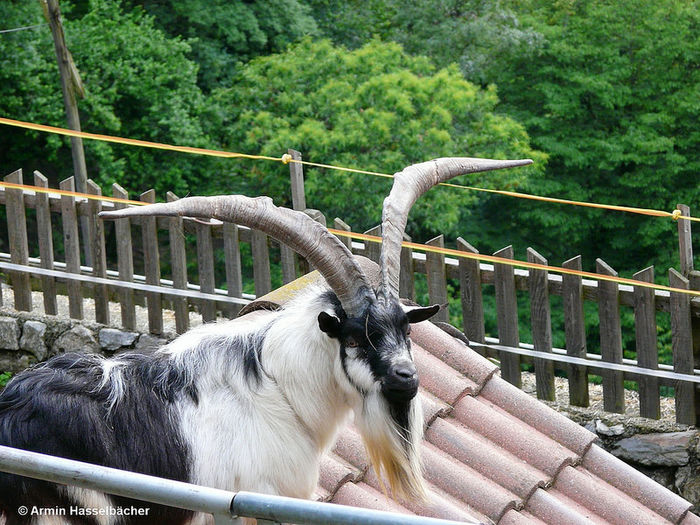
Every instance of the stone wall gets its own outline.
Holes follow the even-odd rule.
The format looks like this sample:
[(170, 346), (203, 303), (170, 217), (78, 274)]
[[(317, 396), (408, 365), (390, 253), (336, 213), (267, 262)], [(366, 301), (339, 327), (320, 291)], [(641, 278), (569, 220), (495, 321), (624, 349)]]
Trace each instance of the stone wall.
[(70, 320), (62, 317), (44, 316), (0, 309), (0, 372), (8, 371), (17, 372), (57, 354), (66, 352), (97, 353), (108, 356), (127, 350), (152, 351), (172, 338), (175, 334), (169, 334), (163, 339), (140, 333), (125, 331), (90, 322)]
[(598, 444), (619, 458), (692, 503), (697, 511), (700, 507), (700, 436), (696, 428), (677, 424), (671, 421), (657, 420), (613, 414), (577, 407), (548, 404), (598, 435)]

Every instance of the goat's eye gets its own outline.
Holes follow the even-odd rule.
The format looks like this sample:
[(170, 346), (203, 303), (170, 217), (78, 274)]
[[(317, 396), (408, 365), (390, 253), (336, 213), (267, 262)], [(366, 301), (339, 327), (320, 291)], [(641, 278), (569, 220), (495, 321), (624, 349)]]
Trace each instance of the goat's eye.
[(351, 348), (356, 348), (360, 345), (359, 344), (354, 338), (350, 337), (346, 340), (345, 345), (346, 347)]
[(411, 333), (411, 326), (410, 323), (407, 327), (406, 332), (406, 336), (409, 336)]

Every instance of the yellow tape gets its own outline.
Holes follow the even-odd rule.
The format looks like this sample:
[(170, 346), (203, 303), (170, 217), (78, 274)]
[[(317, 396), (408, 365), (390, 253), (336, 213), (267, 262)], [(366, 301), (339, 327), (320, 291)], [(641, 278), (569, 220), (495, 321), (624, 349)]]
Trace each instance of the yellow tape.
[[(393, 179), (393, 175), (384, 173), (293, 159), (290, 154), (285, 154), (280, 157), (274, 157), (262, 155), (256, 155), (183, 146), (179, 146), (91, 133), (37, 124), (0, 117), (0, 124), (45, 132), (135, 146), (166, 150), (192, 154), (199, 154), (227, 158), (242, 158), (258, 160), (267, 160), (281, 162), (285, 164), (292, 162), (308, 166), (318, 167)], [(674, 220), (683, 219), (700, 222), (700, 218), (681, 215), (680, 209), (672, 212), (652, 209), (594, 203), (541, 196), (509, 191), (474, 187), (448, 183), (440, 183), (439, 185), (449, 187), (496, 194), (513, 197), (552, 203), (563, 204), (639, 214), (650, 216), (667, 217)]]
[[(436, 253), (461, 258), (477, 260), (523, 268), (550, 271), (561, 274), (566, 274), (589, 278), (595, 280), (612, 282), (639, 287), (655, 289), (695, 296), (700, 296), (700, 290), (686, 290), (637, 280), (558, 267), (482, 254), (472, 253), (453, 249), (437, 247), (404, 241), (402, 246), (426, 252)], [(381, 237), (327, 228), (331, 233), (344, 237), (378, 243), (382, 243)]]
[[(696, 296), (700, 296), (700, 291), (679, 289), (632, 279), (610, 276), (601, 274), (545, 265), (481, 254), (476, 254), (448, 248), (437, 247), (404, 241), (402, 246), (426, 252), (436, 253), (450, 256), (484, 261), (499, 264), (504, 264), (516, 267), (549, 271), (557, 273), (574, 275), (592, 279), (612, 282)], [(59, 190), (0, 181), (0, 187), (40, 193), (62, 195), (88, 199), (142, 206), (148, 204), (144, 202), (105, 196), (88, 194), (64, 190)], [(336, 235), (369, 242), (382, 243), (382, 237), (328, 228), (330, 232)]]
[(5, 182), (0, 181), (0, 187), (11, 189), (16, 189), (26, 191), (30, 191), (38, 193), (61, 195), (102, 201), (135, 205), (144, 205), (149, 204), (144, 202), (99, 195), (88, 194), (64, 190), (39, 187), (27, 185)]

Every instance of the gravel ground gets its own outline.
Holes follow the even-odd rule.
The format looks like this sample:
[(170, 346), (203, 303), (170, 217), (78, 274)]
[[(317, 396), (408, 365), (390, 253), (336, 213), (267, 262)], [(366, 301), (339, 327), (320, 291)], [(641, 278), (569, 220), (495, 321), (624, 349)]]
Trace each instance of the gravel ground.
[[(603, 409), (603, 389), (601, 384), (589, 383), (589, 406), (587, 410), (594, 416), (597, 414), (608, 414)], [(633, 418), (639, 417), (639, 396), (637, 391), (625, 389), (625, 410), (624, 417)], [(556, 402), (547, 404), (554, 404), (564, 407), (569, 407), (568, 403), (569, 397), (568, 381), (564, 378), (559, 377), (555, 377), (555, 392)], [(660, 403), (661, 420), (668, 422), (675, 422), (675, 399), (667, 397), (662, 397)], [(522, 374), (522, 389), (529, 394), (536, 398), (536, 389), (535, 374), (526, 372)]]

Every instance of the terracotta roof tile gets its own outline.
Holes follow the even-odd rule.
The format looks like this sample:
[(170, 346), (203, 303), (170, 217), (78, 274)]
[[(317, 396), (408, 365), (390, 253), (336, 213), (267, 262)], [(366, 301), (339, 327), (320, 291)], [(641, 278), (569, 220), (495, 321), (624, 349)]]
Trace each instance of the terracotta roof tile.
[(332, 496), (338, 489), (341, 485), (348, 481), (354, 481), (361, 477), (361, 472), (347, 464), (344, 460), (334, 454), (330, 453), (323, 456), (321, 462), (319, 476), (319, 484), (322, 489)]
[(579, 504), (555, 490), (545, 490), (539, 489), (532, 496), (528, 502), (526, 510), (536, 517), (549, 525), (589, 525), (592, 523), (605, 523), (589, 509)]
[(530, 425), (581, 457), (595, 440), (597, 436), (564, 416), (554, 411), (533, 397), (526, 395), (519, 389), (499, 377), (494, 377), (484, 385), (480, 395), (511, 414), (526, 421)]
[(594, 475), (625, 493), (634, 499), (642, 502), (653, 511), (674, 523), (678, 522), (687, 512), (691, 506), (689, 502), (661, 486), (649, 478), (596, 445), (594, 445), (586, 454), (581, 465)]
[(395, 502), (385, 495), (373, 469), (369, 469), (364, 444), (352, 424), (340, 432), (339, 439), (322, 463), (316, 497), (338, 503), (456, 520), (511, 525), (541, 525), (681, 523), (685, 525), (700, 525), (700, 518), (689, 512), (690, 504), (593, 444), (596, 436), (494, 375), (498, 367), (430, 322), (412, 325), (413, 349), (420, 377), (426, 429), (423, 453), (425, 477), (433, 498), (430, 502), (410, 501)]
[(449, 494), (460, 500), (495, 522), (509, 509), (521, 506), (521, 501), (516, 495), (450, 456), (431, 445), (425, 445), (423, 452), (425, 476), (427, 480)]
[(525, 512), (519, 512), (514, 510), (510, 510), (504, 515), (498, 523), (498, 525), (547, 525), (546, 523), (539, 519)]
[(440, 399), (451, 405), (453, 404), (466, 393), (473, 394), (478, 390), (478, 385), (425, 350), (420, 345), (413, 344), (413, 353), (420, 380), (420, 385), (425, 389)]
[(545, 485), (546, 475), (512, 454), (452, 419), (448, 421), (437, 419), (426, 434), (426, 439), (446, 453), (459, 460), (464, 464), (497, 483), (525, 501), (537, 487)]
[(684, 517), (682, 521), (680, 521), (680, 525), (700, 525), (700, 517), (699, 517), (694, 514), (690, 512), (688, 512)]
[(462, 423), (490, 441), (503, 448), (530, 465), (546, 473), (549, 478), (553, 478), (563, 466), (575, 463), (578, 459), (575, 453), (528, 425), (523, 420), (514, 416), (480, 396), (477, 397), (466, 396), (456, 404), (453, 415)]
[(349, 426), (340, 434), (332, 450), (336, 454), (348, 462), (361, 471), (365, 471), (369, 466), (369, 461), (367, 457), (364, 444), (360, 436), (354, 427)]
[(480, 387), (498, 370), (497, 366), (468, 347), (458, 340), (447, 334), (428, 321), (413, 324), (411, 331), (411, 340), (416, 344), (427, 350), (443, 362), (462, 374)]
[[(487, 517), (450, 495), (441, 490), (434, 485), (428, 482), (426, 485), (430, 495), (428, 501), (407, 500), (399, 499), (398, 503), (415, 514), (442, 519), (472, 523), (488, 523), (491, 521)], [(364, 481), (374, 489), (383, 492), (382, 486), (381, 486), (374, 470), (370, 469), (367, 473)]]
[(624, 524), (647, 525), (672, 522), (652, 511), (642, 503), (634, 499), (582, 468), (565, 467), (557, 478), (554, 488), (569, 498), (611, 524)]
[(451, 412), (452, 407), (435, 396), (423, 389), (420, 389), (419, 393), (421, 398), (424, 416), (424, 422), (426, 426), (428, 426), (439, 417), (446, 417)]
[(408, 510), (375, 489), (363, 482), (357, 483), (346, 483), (342, 485), (330, 501), (337, 504), (348, 505), (367, 508), (384, 511), (411, 514)]

